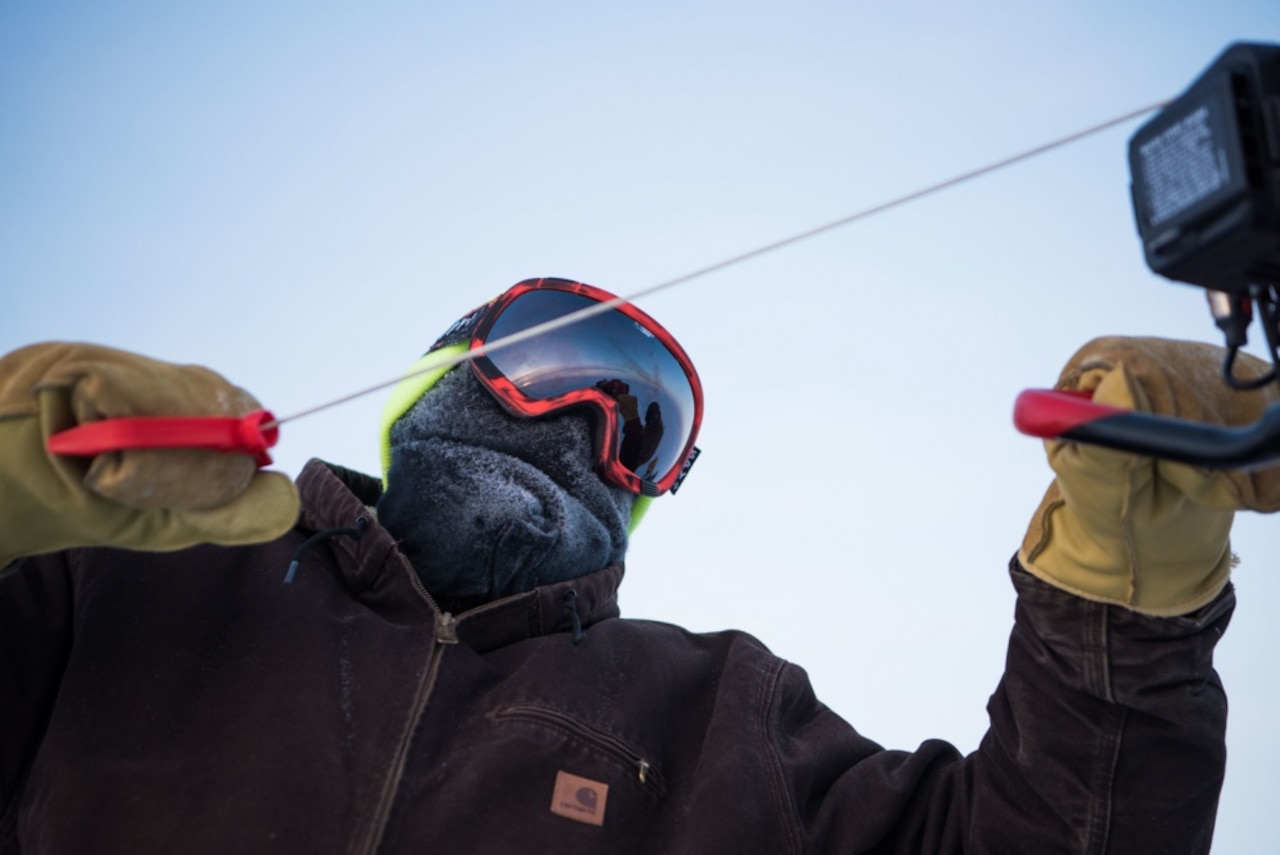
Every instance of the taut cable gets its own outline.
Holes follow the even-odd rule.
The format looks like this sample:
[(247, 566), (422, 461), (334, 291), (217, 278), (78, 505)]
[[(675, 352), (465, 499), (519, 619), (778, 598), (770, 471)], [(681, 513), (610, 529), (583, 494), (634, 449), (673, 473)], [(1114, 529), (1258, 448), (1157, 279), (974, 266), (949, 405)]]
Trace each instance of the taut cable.
[(947, 189), (1085, 138), (1163, 107), (1168, 101), (1159, 101), (1005, 158), (843, 217), (778, 240), (606, 302), (596, 304), (494, 341), (476, 349), (431, 360), (413, 371), (264, 424), (261, 429), (267, 430), (393, 386), (406, 379), (455, 365), (606, 312), (622, 304), (714, 273)]

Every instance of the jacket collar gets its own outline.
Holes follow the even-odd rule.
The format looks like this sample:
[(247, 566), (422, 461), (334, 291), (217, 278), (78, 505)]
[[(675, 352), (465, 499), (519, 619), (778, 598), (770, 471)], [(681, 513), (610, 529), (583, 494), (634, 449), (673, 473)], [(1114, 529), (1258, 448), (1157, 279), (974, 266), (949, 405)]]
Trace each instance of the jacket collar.
[[(579, 578), (540, 587), (477, 607), (458, 616), (457, 632), (460, 641), (482, 653), (515, 642), (555, 633), (568, 633), (564, 642), (568, 644), (573, 631), (570, 609), (575, 609), (584, 630), (605, 619), (618, 617), (617, 591), (624, 573), (623, 565), (615, 564)], [(575, 592), (576, 597), (568, 598), (569, 591)], [(573, 605), (569, 606), (568, 599), (574, 599)]]
[[(351, 526), (362, 516), (370, 523), (361, 538), (335, 537), (329, 542), (346, 586), (364, 603), (398, 624), (434, 621), (439, 628), (448, 622), (423, 587), (407, 558), (400, 551), (393, 536), (377, 522), (371, 509), (380, 492), (380, 484), (372, 477), (313, 459), (306, 465), (296, 481), (303, 502), (299, 525), (312, 531)], [(572, 633), (572, 622), (566, 601), (569, 590), (576, 591), (575, 608), (584, 630), (604, 619), (620, 616), (616, 594), (624, 573), (623, 565), (615, 564), (584, 576), (493, 601), (456, 616), (457, 639), (482, 653), (515, 642), (559, 632)]]

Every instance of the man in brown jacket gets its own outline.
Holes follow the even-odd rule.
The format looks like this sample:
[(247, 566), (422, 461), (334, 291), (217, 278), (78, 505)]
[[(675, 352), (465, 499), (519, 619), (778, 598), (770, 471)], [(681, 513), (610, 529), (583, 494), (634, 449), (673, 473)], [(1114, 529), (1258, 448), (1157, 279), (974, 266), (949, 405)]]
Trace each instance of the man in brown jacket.
[[(615, 597), (629, 534), (652, 497), (676, 488), (694, 458), (702, 392), (687, 356), (655, 321), (626, 304), (504, 350), (489, 343), (608, 299), (604, 292), (561, 280), (529, 280), (466, 317), (437, 343), (434, 356), (483, 352), (469, 364), (408, 378), (387, 409), (384, 482), (313, 460), (293, 485), (244, 456), (189, 449), (115, 451), (87, 459), (48, 453), (47, 437), (79, 424), (129, 416), (242, 415), (258, 405), (212, 372), (85, 345), (32, 345), (0, 359), (0, 757), (0, 852), (1027, 852), (1207, 852), (1223, 773), (1226, 703), (1211, 657), (1233, 609), (1228, 532), (1236, 509), (1280, 509), (1280, 474), (1213, 473), (1070, 443), (1048, 444), (1056, 477), (1009, 568), (1019, 597), (1004, 676), (990, 701), (991, 730), (969, 757), (936, 740), (909, 752), (883, 750), (816, 700), (803, 671), (737, 631), (699, 636), (666, 624), (620, 619)], [(1232, 393), (1216, 382), (1216, 348), (1148, 339), (1098, 339), (1071, 358), (1059, 386), (1091, 391), (1099, 402), (1227, 424), (1253, 421), (1276, 392)]]

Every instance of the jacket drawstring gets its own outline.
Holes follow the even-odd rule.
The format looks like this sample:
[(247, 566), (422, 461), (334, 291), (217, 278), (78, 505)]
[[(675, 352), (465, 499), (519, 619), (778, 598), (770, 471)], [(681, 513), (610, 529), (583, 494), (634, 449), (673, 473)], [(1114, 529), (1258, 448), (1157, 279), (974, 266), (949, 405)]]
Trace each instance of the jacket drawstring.
[(571, 624), (573, 632), (573, 636), (572, 640), (575, 645), (581, 643), (585, 638), (585, 634), (577, 607), (578, 593), (573, 589), (569, 589), (564, 595), (562, 599), (565, 609), (568, 614)]
[(353, 527), (328, 529), (317, 532), (306, 539), (296, 551), (287, 571), (284, 581), (285, 586), (291, 584), (298, 568), (302, 557), (311, 547), (324, 540), (338, 536), (349, 536), (358, 541), (362, 537), (369, 524), (365, 517), (358, 517)]

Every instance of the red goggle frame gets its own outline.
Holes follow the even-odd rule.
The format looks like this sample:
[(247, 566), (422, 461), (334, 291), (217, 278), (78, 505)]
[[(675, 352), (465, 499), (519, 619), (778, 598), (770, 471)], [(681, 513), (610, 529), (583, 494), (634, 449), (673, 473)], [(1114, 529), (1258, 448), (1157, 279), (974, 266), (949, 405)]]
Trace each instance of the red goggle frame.
[[(470, 334), (470, 349), (485, 351), (471, 361), (477, 377), (508, 411), (523, 417), (539, 417), (574, 407), (590, 407), (597, 415), (597, 468), (605, 480), (635, 494), (653, 496), (677, 490), (698, 452), (694, 445), (702, 417), (703, 399), (700, 381), (690, 359), (671, 334), (649, 315), (625, 301), (604, 310), (594, 307), (617, 300), (614, 295), (592, 286), (563, 279), (544, 278), (522, 281), (453, 328), (450, 338)], [(554, 329), (491, 348), (487, 345), (581, 312), (590, 314)]]

